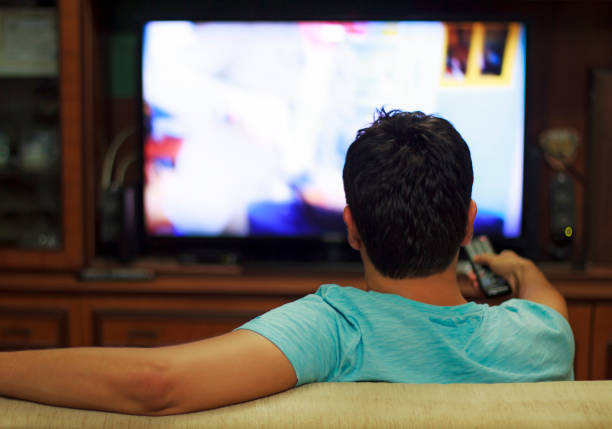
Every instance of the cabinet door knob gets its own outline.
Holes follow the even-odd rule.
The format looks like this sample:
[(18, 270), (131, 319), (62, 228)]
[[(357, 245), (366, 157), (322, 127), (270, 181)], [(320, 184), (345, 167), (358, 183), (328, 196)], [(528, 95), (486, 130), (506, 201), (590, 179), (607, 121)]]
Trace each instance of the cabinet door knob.
[(158, 338), (158, 334), (156, 331), (150, 330), (129, 330), (128, 333), (128, 338), (133, 339), (149, 339), (153, 340)]
[(2, 330), (2, 336), (5, 337), (13, 337), (26, 338), (30, 338), (32, 334), (31, 329), (24, 327), (4, 327)]

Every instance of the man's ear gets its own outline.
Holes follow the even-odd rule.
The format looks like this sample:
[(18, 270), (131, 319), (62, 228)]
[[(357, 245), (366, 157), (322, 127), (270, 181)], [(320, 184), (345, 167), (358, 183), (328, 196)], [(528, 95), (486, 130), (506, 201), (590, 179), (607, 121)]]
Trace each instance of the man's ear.
[(352, 214), (348, 205), (344, 207), (343, 218), (347, 228), (348, 242), (351, 247), (356, 250), (360, 250), (362, 246), (362, 242), (360, 236), (353, 219)]
[(477, 206), (473, 199), (471, 200), (469, 205), (468, 212), (468, 218), (466, 228), (465, 236), (461, 244), (461, 246), (468, 244), (471, 240), (473, 236), (474, 226), (474, 222), (477, 212)]

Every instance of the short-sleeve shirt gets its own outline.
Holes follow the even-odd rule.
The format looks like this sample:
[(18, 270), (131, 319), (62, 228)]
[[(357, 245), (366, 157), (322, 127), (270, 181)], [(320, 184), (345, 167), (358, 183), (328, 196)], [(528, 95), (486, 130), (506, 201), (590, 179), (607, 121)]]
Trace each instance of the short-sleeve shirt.
[(335, 285), (322, 285), (316, 293), (270, 311), (238, 328), (251, 330), (267, 338), (283, 352), (296, 372), (297, 384), (326, 381), (376, 381), (418, 383), (490, 383), (565, 380), (573, 380), (574, 339), (568, 322), (556, 311), (544, 305), (520, 299), (511, 299), (496, 307), (472, 302), (455, 306), (437, 306), (411, 300), (400, 296)]

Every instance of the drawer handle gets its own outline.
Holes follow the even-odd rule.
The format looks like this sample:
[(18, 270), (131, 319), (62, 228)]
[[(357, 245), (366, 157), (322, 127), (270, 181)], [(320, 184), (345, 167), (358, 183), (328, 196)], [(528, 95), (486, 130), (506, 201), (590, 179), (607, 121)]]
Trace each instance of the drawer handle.
[(30, 338), (32, 334), (31, 329), (22, 327), (5, 327), (2, 331), (2, 336), (5, 337), (13, 337), (26, 338)]
[(152, 340), (158, 338), (158, 335), (156, 331), (148, 330), (132, 330), (128, 331), (128, 338), (133, 339), (148, 339)]

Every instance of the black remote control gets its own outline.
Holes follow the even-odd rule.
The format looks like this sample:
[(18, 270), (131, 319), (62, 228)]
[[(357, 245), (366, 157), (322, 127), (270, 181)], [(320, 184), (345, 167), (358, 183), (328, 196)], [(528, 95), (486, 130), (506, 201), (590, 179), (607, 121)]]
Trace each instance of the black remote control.
[(476, 276), (479, 285), (486, 297), (494, 297), (509, 294), (512, 290), (508, 282), (502, 277), (492, 272), (488, 266), (474, 263), (473, 258), (479, 254), (488, 254), (495, 253), (493, 248), (487, 236), (480, 236), (475, 238), (464, 247), (465, 252)]

